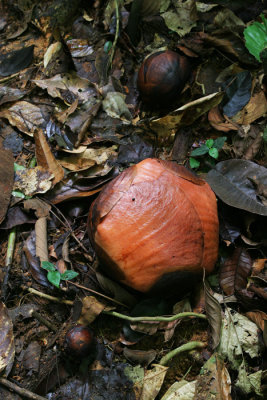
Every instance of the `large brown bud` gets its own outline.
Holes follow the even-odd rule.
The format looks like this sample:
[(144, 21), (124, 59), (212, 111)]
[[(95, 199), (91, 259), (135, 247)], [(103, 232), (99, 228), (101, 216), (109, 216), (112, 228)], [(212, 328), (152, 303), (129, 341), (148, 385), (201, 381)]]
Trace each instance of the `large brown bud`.
[(208, 183), (197, 177), (187, 169), (172, 162), (155, 159), (146, 159), (136, 165), (127, 169), (106, 186), (91, 207), (88, 220), (90, 237), (100, 261), (110, 276), (128, 286), (142, 292), (149, 292), (156, 288), (165, 288), (178, 284), (183, 286), (183, 280), (192, 285), (195, 278), (201, 276), (204, 270), (208, 273), (212, 272), (217, 258), (218, 250), (218, 222), (216, 198)]

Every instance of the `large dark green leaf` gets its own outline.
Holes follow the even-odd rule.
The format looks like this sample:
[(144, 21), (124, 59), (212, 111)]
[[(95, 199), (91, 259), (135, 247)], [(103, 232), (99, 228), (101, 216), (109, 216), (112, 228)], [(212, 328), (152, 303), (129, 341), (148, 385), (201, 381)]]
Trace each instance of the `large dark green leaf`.
[(217, 164), (215, 169), (212, 170), (207, 174), (206, 179), (216, 194), (222, 201), (231, 206), (261, 215), (267, 216), (267, 207), (260, 199), (261, 194), (260, 187), (267, 187), (267, 169), (251, 161), (235, 159), (223, 161)]

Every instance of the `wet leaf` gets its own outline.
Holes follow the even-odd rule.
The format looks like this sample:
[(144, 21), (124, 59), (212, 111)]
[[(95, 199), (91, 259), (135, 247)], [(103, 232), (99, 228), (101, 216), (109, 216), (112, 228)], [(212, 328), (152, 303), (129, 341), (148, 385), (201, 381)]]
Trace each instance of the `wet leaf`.
[(246, 71), (242, 71), (225, 83), (225, 95), (222, 101), (223, 107), (223, 113), (229, 117), (233, 117), (239, 111), (249, 102), (251, 95), (251, 91), (252, 81), (250, 72)]
[(221, 268), (220, 273), (220, 285), (226, 295), (233, 295), (235, 292), (246, 288), (248, 283), (247, 279), (251, 272), (252, 268), (252, 261), (248, 253), (245, 249), (241, 248), (236, 248), (232, 256), (225, 261)]
[(217, 163), (216, 167), (210, 171), (206, 176), (206, 179), (218, 197), (228, 205), (258, 214), (267, 216), (267, 206), (263, 205), (259, 199), (256, 191), (251, 179), (257, 179), (261, 184), (266, 185), (267, 183), (267, 169), (253, 162), (245, 160), (233, 159), (232, 160), (228, 160)]
[(8, 314), (8, 312), (4, 303), (0, 302), (0, 324), (1, 328), (0, 337), (0, 372), (4, 372), (4, 376), (8, 376), (11, 370), (13, 363), (15, 355), (15, 349), (13, 331), (13, 324), (11, 319)]
[(8, 76), (16, 73), (28, 67), (31, 63), (33, 58), (33, 53), (34, 47), (33, 45), (31, 46), (22, 48), (22, 49), (9, 52), (5, 54), (0, 54), (0, 75), (3, 76)]
[(205, 282), (205, 287), (204, 285), (205, 293), (205, 308), (210, 327), (211, 331), (211, 335), (213, 343), (212, 348), (214, 349), (219, 345), (221, 336), (222, 319), (221, 312), (221, 307), (219, 303), (215, 298), (211, 292), (211, 290), (207, 282)]
[(194, 398), (196, 400), (214, 399), (215, 400), (231, 400), (231, 378), (222, 358), (215, 352), (204, 365), (201, 370), (196, 382), (196, 388)]
[(14, 161), (12, 153), (8, 150), (4, 149), (2, 146), (2, 141), (0, 141), (0, 202), (1, 206), (0, 211), (0, 225), (5, 217), (9, 205), (14, 179)]

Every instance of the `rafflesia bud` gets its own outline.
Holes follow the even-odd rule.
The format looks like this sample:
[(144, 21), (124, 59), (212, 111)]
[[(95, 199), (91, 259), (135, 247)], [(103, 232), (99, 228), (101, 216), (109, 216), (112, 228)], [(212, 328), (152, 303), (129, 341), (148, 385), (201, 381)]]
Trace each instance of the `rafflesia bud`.
[(175, 52), (170, 50), (165, 51), (161, 51), (153, 53), (144, 60), (138, 72), (137, 85), (139, 91), (142, 99), (147, 105), (154, 106), (157, 104), (162, 105), (168, 105), (175, 100), (184, 87), (186, 82), (190, 75), (191, 71), (191, 67), (187, 57), (182, 56)]
[(88, 220), (90, 237), (101, 263), (111, 277), (132, 288), (142, 292), (168, 291), (171, 286), (185, 288), (191, 287), (195, 279), (203, 275), (203, 269), (208, 275), (213, 269), (217, 258), (218, 248), (218, 222), (216, 198), (208, 183), (197, 177), (187, 169), (172, 162), (155, 159), (146, 159), (136, 165), (127, 169), (106, 186), (91, 207)]

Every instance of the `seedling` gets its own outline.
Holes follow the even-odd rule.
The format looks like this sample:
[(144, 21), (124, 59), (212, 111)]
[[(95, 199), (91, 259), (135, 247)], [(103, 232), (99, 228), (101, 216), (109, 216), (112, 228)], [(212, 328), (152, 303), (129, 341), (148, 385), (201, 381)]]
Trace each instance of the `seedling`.
[(214, 140), (212, 139), (205, 140), (207, 141), (204, 144), (197, 148), (192, 151), (189, 160), (191, 168), (198, 168), (200, 164), (200, 162), (194, 158), (197, 157), (203, 156), (207, 154), (212, 159), (217, 159), (219, 155), (219, 151), (223, 146), (227, 138), (225, 137), (220, 137)]
[(63, 281), (70, 280), (74, 278), (78, 275), (78, 273), (72, 270), (67, 270), (62, 274), (56, 269), (55, 265), (49, 262), (45, 261), (44, 260), (41, 264), (42, 268), (48, 271), (47, 276), (48, 281), (58, 288), (59, 288), (60, 282)]

